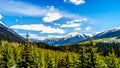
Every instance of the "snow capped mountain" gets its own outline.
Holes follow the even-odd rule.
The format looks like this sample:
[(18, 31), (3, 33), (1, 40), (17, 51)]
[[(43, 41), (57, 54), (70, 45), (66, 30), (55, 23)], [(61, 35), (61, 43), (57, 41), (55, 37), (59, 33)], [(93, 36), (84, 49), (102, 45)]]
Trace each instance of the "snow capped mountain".
[(95, 39), (104, 38), (119, 37), (120, 37), (120, 27), (115, 27), (117, 28), (108, 29), (110, 30), (105, 30), (94, 36)]
[(37, 39), (37, 42), (43, 42), (47, 44), (54, 45), (58, 46), (56, 45), (62, 45), (76, 43), (82, 41), (87, 41), (90, 37), (94, 37), (92, 38), (97, 39), (108, 38), (117, 37), (115, 38), (120, 38), (120, 27), (115, 27), (117, 28), (108, 29), (110, 30), (105, 30), (95, 35), (93, 34), (88, 33), (90, 34), (83, 34), (75, 32), (71, 33), (66, 36), (56, 37), (54, 37), (47, 39), (39, 41), (41, 40), (38, 41)]
[(4, 24), (0, 23), (0, 39), (2, 39), (14, 42), (24, 42), (24, 38), (16, 33), (16, 32), (10, 29), (6, 26)]
[(110, 38), (114, 37), (119, 38), (120, 38), (120, 27), (115, 27), (117, 28), (108, 29), (110, 30), (105, 30), (101, 32), (96, 35), (90, 34), (86, 34), (76, 33), (78, 32), (71, 33), (66, 36), (59, 38), (55, 38), (47, 39), (42, 42), (44, 42), (51, 45), (61, 45), (74, 43), (82, 41), (87, 40), (91, 37), (93, 37), (95, 39)]
[(59, 38), (52, 38), (43, 40), (42, 42), (52, 45), (62, 45), (74, 43), (82, 41), (87, 39), (90, 38), (88, 35), (82, 34), (75, 32), (73, 33), (71, 33), (66, 36)]
[(73, 33), (68, 34), (68, 36), (66, 36), (64, 40), (65, 40), (72, 37), (79, 36), (77, 37), (82, 37), (83, 39), (87, 38), (85, 36), (87, 35), (76, 32), (73, 32)]
[(85, 34), (86, 36), (93, 37), (95, 35), (91, 33), (87, 33), (89, 34)]

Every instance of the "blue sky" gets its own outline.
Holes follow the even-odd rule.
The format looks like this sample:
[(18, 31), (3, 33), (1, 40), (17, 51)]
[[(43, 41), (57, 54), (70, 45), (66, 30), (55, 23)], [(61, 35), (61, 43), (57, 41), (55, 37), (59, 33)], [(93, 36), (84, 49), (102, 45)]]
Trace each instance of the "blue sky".
[(10, 28), (14, 30), (18, 33), (23, 36), (25, 36), (25, 35), (28, 31), (30, 35), (30, 38), (43, 39), (53, 37), (58, 37), (65, 36), (72, 33), (81, 33), (88, 34), (92, 33), (95, 34), (103, 30), (110, 29), (110, 28), (119, 27), (120, 23), (120, 4), (120, 0), (0, 0), (0, 23), (2, 23)]

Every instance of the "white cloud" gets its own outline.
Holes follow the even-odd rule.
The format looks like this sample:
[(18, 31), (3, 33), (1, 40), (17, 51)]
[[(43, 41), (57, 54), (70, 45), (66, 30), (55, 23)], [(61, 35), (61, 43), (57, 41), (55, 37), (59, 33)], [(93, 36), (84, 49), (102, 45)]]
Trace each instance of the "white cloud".
[(70, 24), (63, 24), (62, 23), (61, 28), (67, 28), (76, 27), (80, 27), (81, 25), (81, 23), (77, 24), (79, 23), (72, 23)]
[(87, 18), (83, 18), (79, 19), (76, 19), (71, 21), (67, 21), (67, 24), (76, 23), (82, 23), (83, 21), (87, 21)]
[(57, 28), (53, 28), (49, 26), (46, 26), (42, 24), (32, 24), (28, 25), (14, 25), (9, 28), (17, 29), (26, 30), (37, 31), (41, 31), (41, 33), (56, 33), (63, 34), (65, 31), (63, 29)]
[(85, 28), (86, 31), (90, 31), (91, 30), (91, 26), (90, 28), (89, 26)]
[(0, 14), (0, 18), (1, 20), (3, 16)]
[(48, 38), (54, 37), (56, 35), (48, 35)]
[(37, 39), (38, 40), (43, 40), (47, 38), (43, 36), (39, 36), (35, 34), (29, 34), (29, 38)]
[(67, 21), (66, 24), (62, 24), (61, 27), (62, 28), (67, 28), (76, 27), (76, 28), (81, 26), (83, 24), (80, 22), (84, 21), (84, 17), (83, 19), (78, 19), (80, 20), (76, 19), (71, 21)]
[(20, 15), (23, 14), (21, 15), (34, 16), (44, 16), (45, 13), (48, 12), (47, 10), (41, 7), (40, 7), (30, 4), (19, 1), (12, 1), (4, 0), (0, 0), (0, 9), (4, 12), (8, 13), (8, 12), (16, 15), (16, 14)]
[(76, 5), (85, 4), (85, 0), (64, 0), (64, 2), (68, 2), (72, 3)]
[[(50, 21), (52, 21), (60, 19), (61, 17), (73, 19), (82, 19), (82, 17), (76, 14), (72, 14), (68, 12), (64, 11), (54, 8), (54, 6), (51, 6), (43, 7), (31, 4), (20, 1), (8, 0), (0, 0), (0, 10), (3, 10), (1, 11), (0, 12), (3, 13), (11, 15), (13, 15), (22, 16), (20, 15), (24, 16), (23, 15), (27, 16), (31, 16), (35, 17), (33, 16), (37, 17), (35, 16), (40, 17), (46, 17), (44, 19), (49, 22)], [(52, 15), (50, 14), (54, 14), (54, 16)]]
[(76, 36), (77, 34), (81, 34), (77, 32), (72, 32), (67, 35), (70, 36), (68, 35)]
[(43, 19), (44, 22), (52, 22), (61, 18), (62, 17), (61, 14), (57, 13), (53, 13), (55, 12), (51, 13), (47, 13), (47, 14)]
[(80, 28), (74, 28), (74, 30), (78, 31), (82, 29)]
[[(31, 34), (30, 32), (29, 37), (31, 39), (43, 40), (47, 38), (48, 37), (40, 36), (36, 35), (38, 34)], [(22, 36), (25, 37), (27, 35), (23, 33), (18, 33)]]
[(87, 33), (89, 34), (84, 34), (90, 37), (93, 37), (94, 35), (95, 34)]

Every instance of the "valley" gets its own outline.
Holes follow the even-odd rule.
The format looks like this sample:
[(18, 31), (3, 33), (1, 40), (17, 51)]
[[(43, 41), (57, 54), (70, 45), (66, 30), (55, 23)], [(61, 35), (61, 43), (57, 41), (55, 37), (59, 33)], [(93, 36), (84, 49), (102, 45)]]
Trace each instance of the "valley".
[(120, 68), (120, 0), (0, 0), (0, 68)]

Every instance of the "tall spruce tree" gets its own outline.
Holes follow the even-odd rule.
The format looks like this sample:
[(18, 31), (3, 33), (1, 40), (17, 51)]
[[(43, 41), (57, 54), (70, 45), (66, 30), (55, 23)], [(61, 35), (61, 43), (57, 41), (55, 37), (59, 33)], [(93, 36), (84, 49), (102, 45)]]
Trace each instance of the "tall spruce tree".
[(80, 52), (79, 57), (80, 63), (79, 67), (84, 68), (96, 68), (97, 66), (97, 55), (98, 57), (97, 48), (94, 46), (96, 45), (95, 41), (91, 38), (88, 43), (82, 43), (81, 47), (80, 45), (80, 49), (79, 54)]
[(24, 46), (22, 46), (22, 48), (21, 52), (18, 63), (17, 62), (17, 67), (22, 68), (20, 67), (26, 68), (30, 68), (34, 66), (34, 62), (33, 57), (31, 51), (32, 53), (32, 47), (29, 42), (28, 36), (29, 36), (27, 32), (26, 39), (25, 38), (26, 42)]
[(86, 51), (86, 49), (85, 45), (81, 45), (80, 48), (79, 53), (79, 57), (78, 61), (79, 59), (79, 63), (78, 67), (82, 68), (86, 68), (87, 66), (88, 60), (87, 62), (88, 55)]
[(88, 63), (88, 67), (91, 68), (96, 68), (98, 63), (97, 64), (97, 60), (98, 52), (97, 54), (96, 42), (92, 39), (94, 38), (91, 38), (88, 44), (88, 51), (89, 55), (88, 55), (90, 62)]
[(8, 48), (4, 46), (3, 47), (1, 53), (2, 57), (0, 59), (0, 68), (9, 68), (8, 64), (10, 56), (9, 57)]
[(107, 65), (108, 68), (120, 68), (119, 58), (117, 58), (117, 56), (115, 54), (114, 50), (112, 48), (112, 53), (110, 53), (108, 54), (110, 55), (105, 57), (105, 61)]

